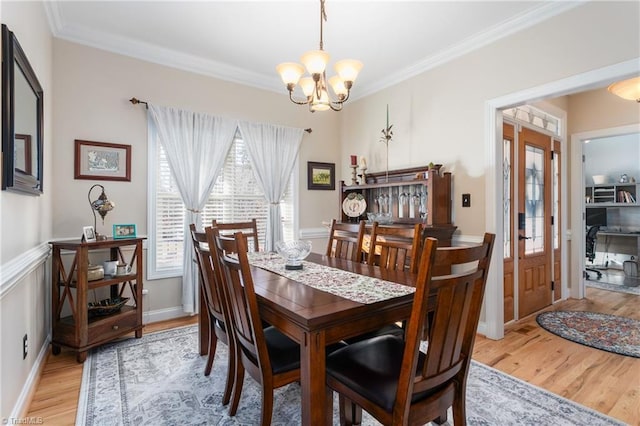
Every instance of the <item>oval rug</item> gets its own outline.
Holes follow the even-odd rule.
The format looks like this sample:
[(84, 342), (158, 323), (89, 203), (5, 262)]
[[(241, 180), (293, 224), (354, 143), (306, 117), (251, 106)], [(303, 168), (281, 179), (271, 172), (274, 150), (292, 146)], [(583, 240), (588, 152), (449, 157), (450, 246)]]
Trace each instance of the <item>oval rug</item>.
[(577, 343), (614, 353), (633, 357), (640, 358), (640, 320), (607, 314), (577, 311), (550, 311), (539, 314), (536, 319), (537, 323), (546, 330), (559, 336)]

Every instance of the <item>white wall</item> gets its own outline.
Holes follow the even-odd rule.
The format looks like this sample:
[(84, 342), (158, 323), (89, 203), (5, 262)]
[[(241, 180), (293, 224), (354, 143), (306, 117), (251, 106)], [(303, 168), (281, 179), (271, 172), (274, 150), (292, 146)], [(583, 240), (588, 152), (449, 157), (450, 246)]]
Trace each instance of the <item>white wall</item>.
[[(49, 331), (48, 270), (43, 263), (46, 258), (47, 246), (52, 234), (51, 205), (53, 197), (52, 134), (52, 61), (51, 36), (42, 4), (38, 2), (10, 2), (2, 1), (2, 21), (16, 36), (38, 78), (44, 92), (44, 196), (34, 196), (5, 191), (0, 191), (0, 419), (20, 414), (13, 409), (20, 409), (25, 405), (26, 395), (22, 392), (29, 387), (24, 385), (35, 379), (33, 368), (37, 363), (39, 353)], [(28, 334), (29, 350), (27, 358), (22, 360), (22, 337)]]
[(627, 174), (628, 178), (640, 179), (640, 134), (634, 133), (635, 134), (620, 135), (616, 136), (592, 139), (587, 143), (583, 143), (583, 153), (585, 157), (584, 170), (586, 185), (593, 185), (592, 175), (603, 175), (607, 176), (607, 183), (611, 183), (618, 182), (622, 174)]

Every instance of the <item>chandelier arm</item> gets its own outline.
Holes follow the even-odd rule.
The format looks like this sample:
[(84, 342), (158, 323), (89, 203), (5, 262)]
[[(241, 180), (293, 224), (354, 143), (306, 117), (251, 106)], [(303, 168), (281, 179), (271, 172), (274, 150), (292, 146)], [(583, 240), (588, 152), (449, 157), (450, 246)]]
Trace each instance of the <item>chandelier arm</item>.
[(294, 104), (301, 105), (305, 105), (310, 103), (308, 98), (307, 101), (298, 101), (293, 98), (292, 91), (289, 92), (290, 101), (294, 103)]

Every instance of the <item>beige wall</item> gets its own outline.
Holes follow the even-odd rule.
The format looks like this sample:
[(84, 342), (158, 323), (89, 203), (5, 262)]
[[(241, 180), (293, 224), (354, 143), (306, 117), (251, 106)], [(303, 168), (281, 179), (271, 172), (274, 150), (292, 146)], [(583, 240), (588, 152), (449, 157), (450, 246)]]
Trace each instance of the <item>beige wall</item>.
[[(339, 162), (339, 140), (337, 132), (337, 113), (309, 114), (306, 108), (295, 105), (288, 101), (285, 91), (281, 94), (256, 89), (207, 77), (56, 39), (54, 45), (55, 100), (54, 159), (56, 173), (52, 189), (55, 193), (53, 221), (54, 237), (59, 238), (75, 237), (81, 234), (82, 226), (92, 224), (94, 220), (88, 205), (87, 192), (93, 183), (103, 183), (108, 195), (116, 204), (116, 208), (107, 215), (103, 226), (98, 218), (98, 230), (110, 236), (113, 223), (136, 223), (139, 235), (147, 235), (147, 120), (144, 106), (132, 104), (127, 100), (134, 96), (152, 103), (225, 116), (231, 118), (313, 129), (311, 134), (305, 134), (301, 150), (298, 175), (301, 212), (299, 219), (299, 228), (316, 228), (335, 214), (338, 196), (336, 191), (308, 191), (306, 183), (306, 161)], [(128, 144), (132, 145), (132, 165), (131, 182), (120, 182), (81, 180), (74, 180), (74, 139)], [(149, 293), (144, 299), (145, 312), (162, 311), (180, 306), (181, 284), (179, 279), (144, 281)], [(322, 241), (315, 245), (316, 251), (321, 251)]]
[[(32, 370), (48, 333), (49, 323), (47, 268), (39, 262), (20, 268), (21, 261), (51, 239), (51, 205), (53, 197), (52, 136), (52, 39), (42, 4), (37, 2), (8, 2), (2, 1), (2, 21), (16, 36), (38, 78), (44, 92), (44, 196), (23, 195), (7, 191), (0, 191), (0, 419), (9, 417), (20, 398), (24, 383), (33, 378)], [(29, 350), (26, 360), (22, 360), (22, 337), (28, 334)]]
[[(453, 172), (453, 206), (454, 222), (459, 228), (457, 232), (464, 235), (481, 235), (485, 229), (485, 169), (487, 162), (484, 139), (486, 132), (485, 103), (489, 100), (601, 67), (640, 57), (639, 24), (639, 3), (610, 3), (598, 2), (585, 4), (523, 31), (349, 105), (342, 117), (341, 137), (343, 158), (350, 154), (365, 155), (369, 160), (371, 172), (384, 170), (385, 159), (384, 146), (379, 140), (380, 130), (385, 126), (385, 107), (389, 104), (391, 122), (394, 126), (394, 138), (389, 147), (389, 168), (395, 168), (426, 165), (431, 161), (444, 164), (444, 170)], [(473, 205), (469, 208), (461, 208), (461, 193), (471, 193)]]

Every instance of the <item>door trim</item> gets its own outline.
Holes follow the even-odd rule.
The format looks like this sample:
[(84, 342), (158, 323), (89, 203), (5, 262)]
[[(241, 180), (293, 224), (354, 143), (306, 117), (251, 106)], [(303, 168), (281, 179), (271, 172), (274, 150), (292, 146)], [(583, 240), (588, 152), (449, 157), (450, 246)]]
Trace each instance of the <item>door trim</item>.
[[(502, 165), (502, 109), (535, 100), (549, 98), (602, 87), (619, 79), (631, 77), (640, 71), (640, 57), (630, 60), (572, 76), (545, 84), (488, 100), (485, 104), (485, 145), (487, 172), (485, 176), (485, 230), (496, 234), (495, 247), (503, 247), (502, 193), (501, 169)], [(503, 306), (503, 268), (502, 262), (492, 262), (488, 277), (484, 303), (485, 321), (483, 330), (488, 338), (500, 339), (504, 337)], [(563, 205), (562, 217), (566, 218), (566, 204), (567, 188), (578, 184), (572, 173), (570, 185), (566, 185), (567, 179), (563, 179), (564, 184), (562, 205)], [(563, 263), (566, 258), (567, 220), (563, 220), (561, 233), (563, 241)], [(565, 261), (563, 271), (571, 270), (572, 283), (576, 282), (573, 278), (576, 272), (575, 260), (569, 269)], [(566, 167), (563, 167), (563, 172), (566, 176)]]
[[(571, 297), (581, 299), (585, 297), (585, 287), (582, 272), (585, 266), (585, 225), (583, 214), (585, 209), (584, 196), (584, 190), (580, 191), (576, 191), (572, 194), (571, 201), (571, 205), (575, 206), (572, 211), (571, 220), (573, 227), (571, 246), (571, 251), (574, 255), (572, 265), (578, 264), (580, 269), (572, 268), (572, 283), (579, 283), (571, 286)], [(583, 140), (622, 135), (632, 133), (640, 133), (640, 123), (637, 124), (607, 128), (573, 134), (571, 136), (571, 178), (572, 182), (585, 182), (582, 159), (583, 151)]]

